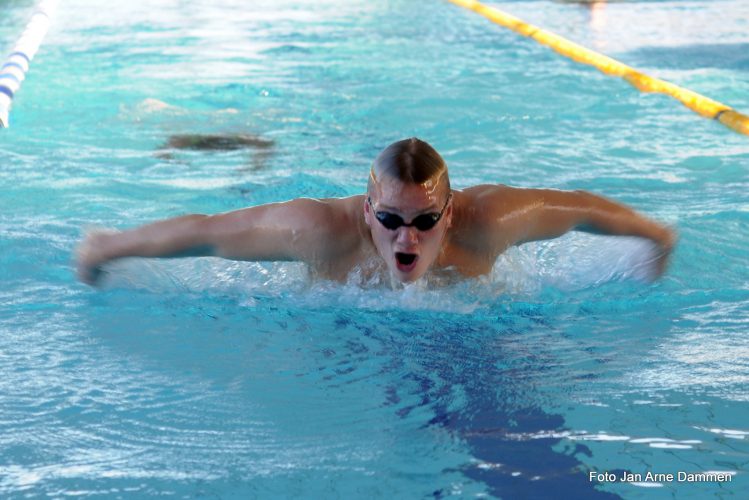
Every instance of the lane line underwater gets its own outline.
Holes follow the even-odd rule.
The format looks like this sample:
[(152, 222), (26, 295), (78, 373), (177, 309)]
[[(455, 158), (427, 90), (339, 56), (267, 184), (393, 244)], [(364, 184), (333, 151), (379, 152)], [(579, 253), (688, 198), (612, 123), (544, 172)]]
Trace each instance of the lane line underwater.
[(7, 128), (9, 124), (9, 113), (12, 101), (27, 73), (31, 62), (48, 30), (52, 16), (57, 7), (59, 0), (41, 0), (36, 7), (34, 13), (21, 36), (11, 50), (5, 61), (0, 68), (0, 128)]
[(551, 48), (576, 62), (593, 66), (605, 74), (620, 77), (642, 92), (666, 94), (676, 99), (689, 109), (706, 118), (715, 120), (738, 133), (749, 135), (749, 117), (722, 103), (666, 81), (652, 77), (609, 57), (584, 47), (553, 33), (523, 21), (507, 13), (474, 0), (447, 0), (452, 3), (481, 15), (492, 21), (521, 35), (532, 39)]

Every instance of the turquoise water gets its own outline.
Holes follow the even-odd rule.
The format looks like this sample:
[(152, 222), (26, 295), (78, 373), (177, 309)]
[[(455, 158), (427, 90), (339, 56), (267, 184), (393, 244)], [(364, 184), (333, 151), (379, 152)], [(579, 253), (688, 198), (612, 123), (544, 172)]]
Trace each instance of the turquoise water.
[[(1, 131), (0, 258), (0, 496), (140, 497), (163, 494), (185, 497), (488, 497), (671, 498), (737, 497), (749, 488), (749, 401), (748, 139), (693, 114), (666, 96), (639, 94), (625, 83), (575, 64), (444, 1), (132, 1), (115, 5), (69, 0), (62, 7), (13, 105), (10, 129)], [(447, 159), (456, 188), (483, 182), (589, 190), (618, 199), (676, 227), (681, 238), (668, 274), (655, 284), (642, 281), (647, 243), (575, 234), (509, 251), (487, 278), (441, 287), (430, 283), (389, 291), (352, 277), (348, 285), (309, 281), (299, 264), (237, 263), (208, 259), (118, 261), (99, 292), (74, 281), (70, 254), (87, 226), (123, 228), (183, 213), (210, 213), (299, 196), (345, 196), (362, 192), (369, 163), (388, 143), (414, 134), (432, 143)], [(664, 78), (749, 112), (749, 52), (745, 37), (749, 16), (741, 0), (724, 1), (618, 2), (602, 6), (543, 1), (502, 3), (505, 10)], [(175, 133), (246, 133), (275, 141), (270, 151), (168, 152), (161, 147)], [(589, 481), (589, 471), (660, 473), (729, 471), (731, 483), (602, 483)], [(31, 14), (32, 2), (3, 2), (0, 39), (9, 48)]]

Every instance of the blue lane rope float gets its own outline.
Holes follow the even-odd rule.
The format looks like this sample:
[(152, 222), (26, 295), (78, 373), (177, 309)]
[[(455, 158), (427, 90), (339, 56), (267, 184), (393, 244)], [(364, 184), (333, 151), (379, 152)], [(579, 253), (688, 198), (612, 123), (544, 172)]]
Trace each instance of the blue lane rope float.
[(539, 43), (550, 47), (559, 53), (577, 62), (595, 67), (605, 74), (620, 77), (642, 92), (663, 93), (676, 99), (689, 109), (706, 118), (715, 120), (738, 133), (749, 135), (749, 117), (724, 104), (666, 81), (649, 76), (616, 60), (586, 48), (555, 34), (528, 23), (495, 8), (487, 6), (475, 0), (447, 0), (452, 3), (472, 11), (523, 36), (533, 39)]
[(31, 62), (48, 30), (53, 15), (60, 0), (41, 0), (37, 5), (29, 23), (0, 68), (0, 128), (7, 128), (9, 124), (9, 112), (14, 96), (22, 84)]

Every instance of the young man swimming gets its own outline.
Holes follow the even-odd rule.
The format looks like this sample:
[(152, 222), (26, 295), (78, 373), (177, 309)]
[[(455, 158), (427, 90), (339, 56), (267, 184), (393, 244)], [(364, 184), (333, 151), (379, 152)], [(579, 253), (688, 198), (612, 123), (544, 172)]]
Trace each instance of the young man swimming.
[(489, 273), (497, 257), (509, 247), (531, 241), (554, 238), (574, 229), (602, 234), (638, 236), (652, 240), (660, 249), (656, 272), (662, 274), (675, 241), (674, 233), (667, 227), (649, 219), (620, 204), (586, 192), (514, 188), (502, 185), (481, 185), (459, 190), (451, 189), (445, 161), (427, 142), (412, 138), (394, 143), (381, 152), (372, 166), (366, 194), (336, 199), (300, 199), (257, 206), (217, 215), (190, 215), (164, 220), (122, 232), (95, 232), (86, 237), (77, 252), (77, 272), (81, 281), (94, 285), (103, 263), (125, 257), (161, 257), (214, 256), (236, 260), (259, 261), (304, 261), (318, 277), (344, 281), (353, 269), (364, 269), (369, 273), (383, 273), (402, 283), (414, 282), (431, 270), (471, 277)]

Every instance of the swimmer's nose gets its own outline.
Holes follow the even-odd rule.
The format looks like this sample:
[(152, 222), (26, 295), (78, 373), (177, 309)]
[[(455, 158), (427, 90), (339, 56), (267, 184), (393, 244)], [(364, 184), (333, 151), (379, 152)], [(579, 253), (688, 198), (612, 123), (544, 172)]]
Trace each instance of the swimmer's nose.
[(416, 228), (407, 226), (401, 226), (398, 230), (397, 241), (401, 243), (414, 243), (418, 242), (418, 231)]

